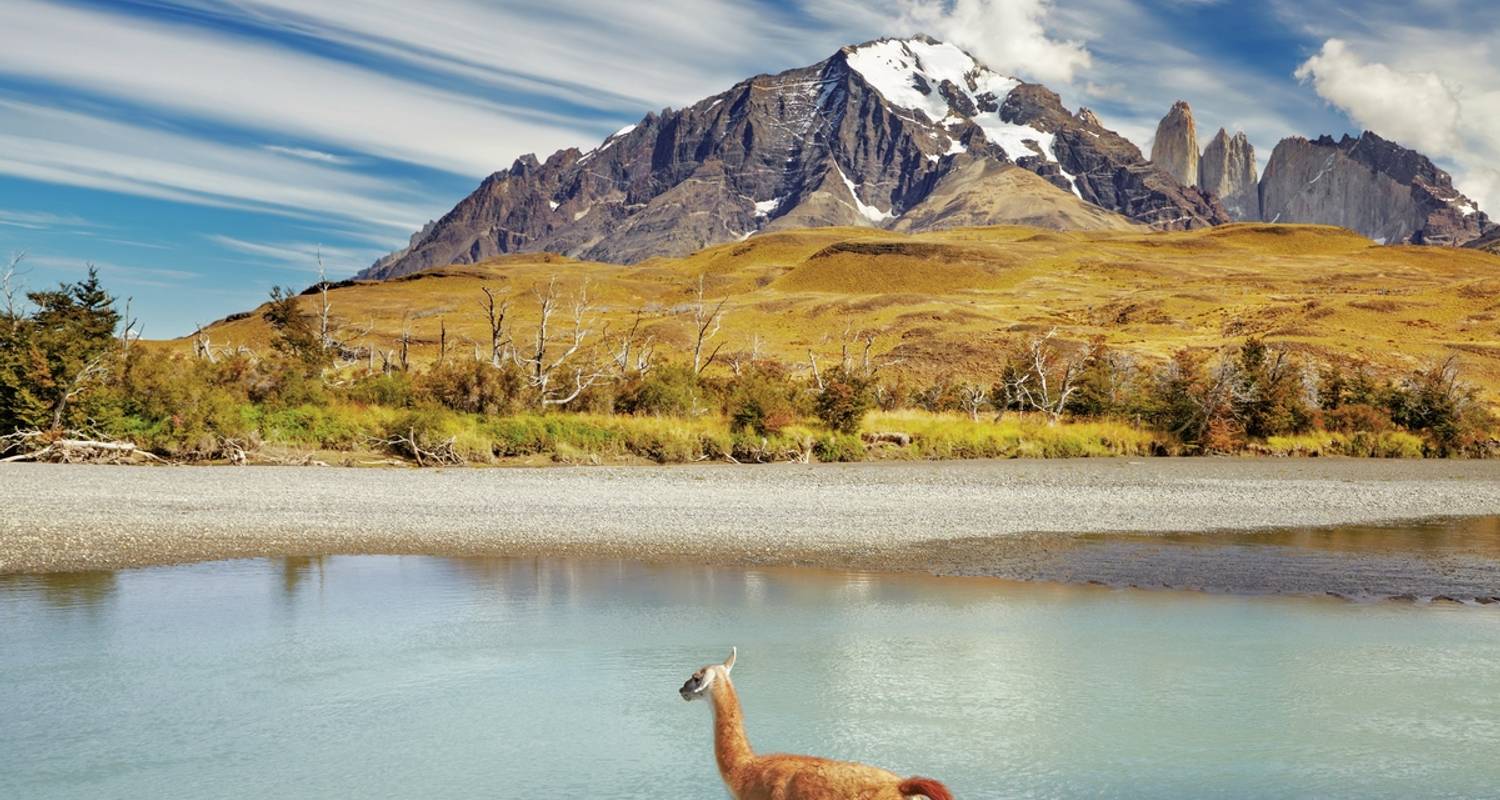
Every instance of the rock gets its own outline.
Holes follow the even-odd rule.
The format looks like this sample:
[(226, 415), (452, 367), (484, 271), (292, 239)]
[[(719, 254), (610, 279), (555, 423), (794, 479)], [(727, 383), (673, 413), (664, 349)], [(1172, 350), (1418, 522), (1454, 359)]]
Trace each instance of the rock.
[(1237, 132), (1231, 139), (1221, 127), (1205, 148), (1200, 159), (1199, 174), (1199, 186), (1219, 199), (1230, 216), (1236, 221), (1253, 221), (1260, 220), (1259, 191), (1254, 149), (1243, 132)]
[(1463, 247), (1481, 250), (1493, 254), (1500, 255), (1500, 225), (1495, 225), (1485, 234), (1466, 243)]
[(1358, 139), (1346, 135), (1337, 141), (1327, 135), (1313, 141), (1298, 137), (1283, 139), (1273, 152), (1259, 186), (1261, 214), (1266, 221), (1329, 224), (1350, 228), (1380, 243), (1462, 245), (1484, 236), (1496, 227), (1476, 204), (1453, 187), (1451, 177), (1423, 155), (1366, 131)]
[(1179, 99), (1159, 124), (1151, 152), (1151, 162), (1185, 186), (1199, 186), (1198, 171), (1200, 154), (1197, 142), (1195, 122), (1189, 104)]
[[(1052, 133), (1052, 151), (1056, 157), (1056, 168), (1067, 172), (1082, 199), (1160, 230), (1177, 230), (1207, 227), (1232, 221), (1222, 205), (1195, 185), (1184, 185), (1146, 160), (1137, 146), (1117, 133), (1100, 125), (1094, 113), (1069, 114), (1056, 94), (1038, 84), (1020, 84), (1007, 97), (999, 112), (1007, 123), (1026, 125)], [(1051, 165), (1039, 165), (1022, 160), (1021, 164), (1043, 175)]]

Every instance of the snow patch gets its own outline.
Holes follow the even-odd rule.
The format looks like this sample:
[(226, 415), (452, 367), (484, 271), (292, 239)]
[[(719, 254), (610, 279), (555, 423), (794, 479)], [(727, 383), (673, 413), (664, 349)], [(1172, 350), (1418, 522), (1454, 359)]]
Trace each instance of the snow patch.
[(548, 205), (550, 206), (551, 210), (557, 210), (560, 204), (555, 201), (548, 201)]
[(946, 43), (933, 43), (916, 40), (883, 40), (858, 48), (848, 54), (847, 63), (892, 104), (925, 114), (931, 122), (940, 123), (952, 116), (947, 99), (939, 91), (940, 84), (946, 79), (977, 105), (977, 96), (988, 92), (1001, 99), (1020, 82), (1000, 75), (978, 63), (960, 47)]
[(767, 217), (777, 209), (786, 198), (782, 197), (754, 203), (754, 215), (758, 217)]
[(867, 205), (861, 201), (857, 191), (857, 186), (848, 178), (839, 165), (835, 163), (835, 168), (850, 194), (853, 200), (853, 207), (870, 222), (878, 224), (894, 218), (895, 214), (890, 211), (882, 211), (876, 207)]
[[(847, 56), (848, 64), (893, 105), (924, 114), (932, 121), (950, 129), (964, 121), (964, 117), (954, 112), (938, 89), (943, 80), (950, 82), (978, 108), (981, 95), (990, 94), (999, 103), (1021, 82), (998, 74), (976, 61), (962, 49), (948, 43), (931, 43), (918, 40), (884, 40), (856, 49)], [(997, 111), (977, 113), (972, 119), (983, 131), (987, 139), (1003, 148), (1013, 161), (1023, 157), (1039, 157), (1045, 161), (1056, 161), (1053, 145), (1053, 135), (1028, 126), (1004, 122)], [(948, 154), (962, 152), (963, 146), (953, 143)], [(1026, 144), (1027, 139), (1036, 142), (1035, 148)], [(925, 95), (920, 88), (925, 86), (928, 90)]]

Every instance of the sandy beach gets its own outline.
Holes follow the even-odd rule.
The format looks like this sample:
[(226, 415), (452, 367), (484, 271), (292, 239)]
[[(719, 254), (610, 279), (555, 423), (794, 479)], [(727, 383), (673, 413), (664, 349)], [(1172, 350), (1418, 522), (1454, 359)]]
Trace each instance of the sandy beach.
[[(1500, 514), (1500, 462), (1212, 459), (1094, 460), (747, 466), (410, 470), (22, 465), (0, 466), (7, 501), (0, 510), (0, 574), (102, 569), (236, 557), (357, 553), (582, 557), (737, 564), (790, 564), (1248, 592), (1331, 593), (1352, 596), (1500, 596), (1500, 534), (1472, 519), (1461, 532), (1448, 523), (1437, 547), (1427, 535), (1350, 537), (1347, 527)], [(1274, 539), (1266, 531), (1314, 530), (1313, 539)]]

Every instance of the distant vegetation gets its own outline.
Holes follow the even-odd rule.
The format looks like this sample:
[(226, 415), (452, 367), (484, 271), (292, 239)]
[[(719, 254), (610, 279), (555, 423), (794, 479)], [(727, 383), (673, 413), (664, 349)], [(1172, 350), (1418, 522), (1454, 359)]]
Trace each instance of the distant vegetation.
[[(565, 294), (555, 281), (538, 284), (527, 296), (505, 297), (489, 291), (469, 300), (488, 334), (484, 340), (450, 341), (446, 329), (419, 359), (406, 335), (388, 350), (358, 344), (367, 332), (337, 321), (326, 284), (303, 296), (277, 289), (259, 313), (275, 333), (264, 348), (216, 345), (200, 330), (191, 351), (133, 341), (132, 324), (92, 270), (79, 282), (19, 295), (13, 263), (0, 322), (0, 456), (10, 459), (244, 461), (337, 460), (356, 463), (392, 458), (426, 466), (533, 458), (575, 463), (632, 458), (667, 464), (708, 460), (745, 462), (1240, 453), (1397, 457), (1490, 455), (1495, 420), (1449, 359), (1395, 379), (1379, 378), (1357, 361), (1314, 363), (1252, 337), (1212, 350), (1183, 348), (1164, 361), (1146, 361), (1112, 348), (1101, 336), (1084, 343), (1065, 341), (1053, 332), (1030, 335), (995, 353), (983, 374), (920, 380), (877, 351), (875, 333), (848, 329), (828, 340), (838, 349), (793, 364), (751, 352), (723, 353), (724, 303), (706, 298), (701, 282), (682, 311), (691, 333), (674, 360), (657, 355), (655, 342), (635, 325), (614, 332), (596, 324), (586, 290)], [(511, 312), (517, 304), (531, 305), (523, 328)]]

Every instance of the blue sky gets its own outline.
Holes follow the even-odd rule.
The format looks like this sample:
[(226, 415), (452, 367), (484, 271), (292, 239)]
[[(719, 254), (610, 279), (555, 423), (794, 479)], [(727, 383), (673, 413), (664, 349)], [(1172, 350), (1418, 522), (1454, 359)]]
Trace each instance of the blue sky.
[(691, 103), (750, 75), (814, 63), (848, 42), (921, 31), (962, 44), (995, 68), (1052, 86), (1070, 107), (1085, 105), (1145, 148), (1158, 118), (1179, 98), (1192, 102), (1204, 139), (1220, 126), (1248, 132), (1262, 162), (1280, 137), (1375, 130), (1433, 155), (1487, 211), (1500, 199), (1500, 25), (1487, 0), (1334, 3), (1207, 0), (666, 0), (631, 5), (610, 0), (144, 0), (137, 2), (2, 0), (0, 15), (0, 255), (23, 250), (32, 287), (76, 278), (91, 260), (118, 294), (132, 296), (148, 337), (174, 336), (261, 301), (272, 284), (303, 286), (315, 280), (320, 249), (331, 277), (346, 277), (393, 248), (519, 154), (590, 145), (649, 110)]

